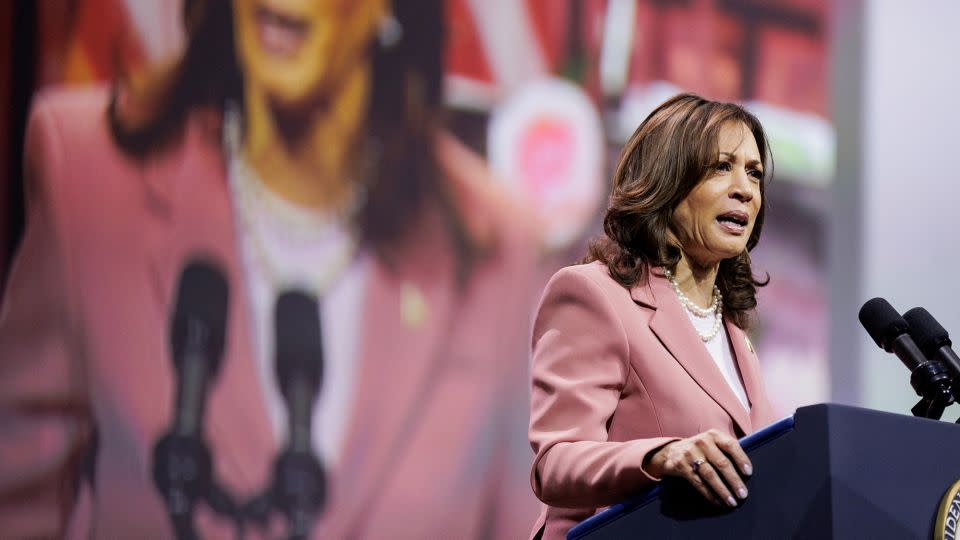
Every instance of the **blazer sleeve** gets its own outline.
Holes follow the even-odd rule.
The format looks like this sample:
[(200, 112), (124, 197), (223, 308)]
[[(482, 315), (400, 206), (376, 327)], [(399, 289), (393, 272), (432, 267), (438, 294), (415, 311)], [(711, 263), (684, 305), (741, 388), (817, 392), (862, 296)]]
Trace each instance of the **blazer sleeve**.
[(77, 486), (75, 473), (89, 430), (85, 411), (82, 370), (77, 359), (78, 335), (70, 295), (74, 292), (68, 281), (67, 261), (62, 255), (59, 221), (51, 182), (62, 175), (64, 146), (59, 140), (52, 114), (41, 97), (36, 101), (28, 123), (25, 151), (26, 226), (23, 239), (12, 265), (0, 310), (0, 434), (0, 529), (6, 538), (61, 538), (75, 498)]
[(626, 330), (599, 284), (573, 266), (559, 271), (548, 283), (534, 325), (533, 344), (531, 412), (529, 440), (536, 455), (531, 474), (531, 483), (536, 496), (550, 506), (579, 508), (608, 506), (658, 481), (641, 468), (648, 453), (677, 438), (663, 437), (620, 442), (608, 441), (607, 425), (616, 408), (628, 374), (629, 351)]

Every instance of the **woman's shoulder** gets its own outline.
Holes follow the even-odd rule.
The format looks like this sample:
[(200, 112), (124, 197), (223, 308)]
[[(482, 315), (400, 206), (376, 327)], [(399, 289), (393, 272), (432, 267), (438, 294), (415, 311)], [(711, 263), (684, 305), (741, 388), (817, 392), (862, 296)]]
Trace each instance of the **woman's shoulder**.
[(564, 267), (555, 272), (548, 282), (546, 295), (553, 291), (570, 289), (581, 291), (585, 294), (594, 294), (601, 295), (612, 300), (630, 300), (630, 291), (612, 277), (606, 264), (599, 261), (593, 261)]
[(56, 85), (44, 88), (35, 95), (32, 101), (30, 117), (28, 125), (30, 129), (37, 130), (48, 136), (55, 136), (69, 148), (100, 146), (109, 140), (109, 126), (106, 113), (110, 97), (109, 89), (103, 84), (85, 86), (69, 87)]
[[(610, 274), (607, 265), (600, 261), (592, 261), (572, 265), (561, 268), (555, 273), (552, 279), (586, 279), (596, 283), (598, 286), (606, 288), (611, 284), (619, 285)], [(574, 278), (571, 276), (578, 276)]]
[(65, 201), (75, 200), (74, 195), (82, 195), (90, 182), (99, 183), (101, 178), (107, 175), (115, 159), (105, 157), (113, 153), (106, 116), (106, 109), (109, 97), (108, 91), (104, 86), (72, 87), (52, 86), (39, 91), (33, 98), (27, 125), (24, 149), (25, 169), (25, 186), (28, 191), (39, 189), (45, 192), (61, 193), (65, 190), (77, 191), (61, 198)]
[(52, 216), (55, 223), (70, 224), (58, 227), (57, 234), (69, 239), (67, 243), (86, 246), (90, 238), (102, 238), (103, 234), (125, 234), (118, 223), (141, 223), (145, 213), (162, 208), (175, 190), (175, 184), (216, 169), (206, 165), (216, 154), (218, 147), (201, 141), (197, 136), (183, 137), (167, 148), (141, 157), (129, 153), (118, 145), (112, 134), (108, 112), (111, 96), (109, 87), (98, 85), (86, 87), (48, 87), (36, 95), (32, 103), (24, 147), (24, 181), (25, 204), (28, 209), (39, 208)]
[(125, 154), (115, 143), (111, 134), (107, 113), (110, 96), (109, 89), (102, 84), (80, 87), (48, 87), (36, 94), (33, 100), (27, 127), (26, 142), (24, 151), (28, 175), (32, 174), (36, 181), (57, 184), (57, 189), (68, 189), (72, 187), (83, 192), (107, 184), (122, 172), (128, 173), (135, 165), (134, 160)]
[[(46, 87), (36, 93), (32, 101), (28, 125), (28, 142), (58, 150), (56, 157), (63, 159), (72, 158), (105, 174), (115, 167), (141, 167), (145, 161), (122, 148), (117, 142), (112, 130), (109, 112), (112, 95), (111, 89), (105, 82), (87, 85), (73, 86), (54, 85)], [(155, 161), (162, 161), (172, 157), (175, 161), (185, 147), (194, 146), (202, 139), (204, 146), (218, 147), (219, 141), (219, 123), (210, 121), (213, 116), (200, 111), (195, 111), (187, 116), (181, 137), (173, 137), (171, 143), (158, 145), (148, 157)], [(203, 133), (203, 137), (192, 136), (194, 132)]]
[(120, 204), (142, 193), (143, 183), (130, 180), (147, 176), (169, 177), (183, 164), (188, 149), (195, 149), (195, 154), (214, 155), (219, 147), (213, 137), (192, 135), (212, 130), (192, 128), (201, 125), (198, 114), (189, 115), (184, 137), (175, 138), (175, 142), (145, 156), (136, 156), (122, 148), (114, 137), (108, 113), (112, 92), (105, 83), (85, 86), (53, 86), (45, 88), (34, 96), (28, 123), (24, 153), (28, 181), (41, 183), (44, 189), (73, 194), (62, 198), (66, 202), (76, 199)]
[(88, 119), (103, 113), (108, 105), (110, 97), (110, 89), (105, 83), (95, 83), (84, 85), (69, 85), (55, 84), (43, 87), (34, 96), (33, 100), (34, 108), (42, 107), (57, 114), (65, 114), (71, 116), (84, 116)]

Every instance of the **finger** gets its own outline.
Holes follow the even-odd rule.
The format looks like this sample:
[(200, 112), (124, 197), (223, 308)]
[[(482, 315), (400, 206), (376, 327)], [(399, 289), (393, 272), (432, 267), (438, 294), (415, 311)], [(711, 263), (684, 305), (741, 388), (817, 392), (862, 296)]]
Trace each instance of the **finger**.
[(740, 499), (745, 499), (748, 493), (747, 489), (734, 463), (723, 453), (719, 447), (713, 444), (705, 444), (703, 450), (707, 460), (718, 474), (723, 482), (729, 489), (733, 493)]
[(728, 506), (733, 507), (737, 506), (736, 500), (720, 476), (708, 460), (700, 466), (696, 473), (710, 488), (719, 500), (724, 501)]
[(707, 486), (697, 472), (696, 473), (691, 466), (688, 471), (684, 476), (693, 487), (707, 500), (711, 503), (717, 506), (725, 506), (716, 496), (713, 492), (712, 489)]
[(737, 465), (738, 470), (747, 476), (752, 475), (752, 463), (747, 455), (743, 450), (738, 441), (732, 437), (722, 432), (718, 432), (714, 434), (714, 440), (717, 446), (731, 458)]

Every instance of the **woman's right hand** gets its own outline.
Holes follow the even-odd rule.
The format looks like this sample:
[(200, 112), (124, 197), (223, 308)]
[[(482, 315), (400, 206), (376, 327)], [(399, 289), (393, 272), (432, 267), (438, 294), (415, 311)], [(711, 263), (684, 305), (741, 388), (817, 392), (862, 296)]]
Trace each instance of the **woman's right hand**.
[(745, 499), (748, 492), (740, 474), (747, 476), (752, 475), (752, 464), (736, 439), (719, 430), (713, 429), (697, 435), (666, 444), (648, 455), (643, 466), (648, 473), (655, 477), (673, 476), (686, 478), (706, 499), (718, 505), (737, 506), (736, 498)]

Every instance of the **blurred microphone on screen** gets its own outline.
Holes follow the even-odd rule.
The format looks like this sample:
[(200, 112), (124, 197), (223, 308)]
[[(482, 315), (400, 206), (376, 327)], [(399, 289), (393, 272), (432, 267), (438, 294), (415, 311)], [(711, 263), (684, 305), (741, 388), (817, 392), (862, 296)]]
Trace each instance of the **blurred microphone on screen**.
[(273, 509), (279, 510), (286, 517), (289, 539), (296, 540), (308, 538), (316, 516), (323, 508), (326, 498), (326, 475), (323, 467), (312, 448), (312, 419), (314, 407), (322, 383), (324, 362), (318, 302), (312, 295), (298, 291), (286, 291), (277, 299), (275, 312), (276, 360), (276, 378), (288, 412), (288, 434), (287, 445), (274, 463), (272, 484), (265, 493), (248, 504), (245, 514), (262, 525), (266, 525)]
[(196, 501), (204, 500), (218, 513), (230, 515), (234, 513), (233, 502), (213, 483), (211, 454), (204, 437), (203, 421), (208, 389), (219, 371), (223, 357), (229, 291), (227, 282), (221, 270), (211, 263), (198, 259), (187, 264), (180, 275), (177, 295), (170, 328), (170, 343), (177, 384), (172, 426), (155, 444), (153, 452), (153, 480), (165, 503), (178, 539), (198, 538), (192, 523)]

